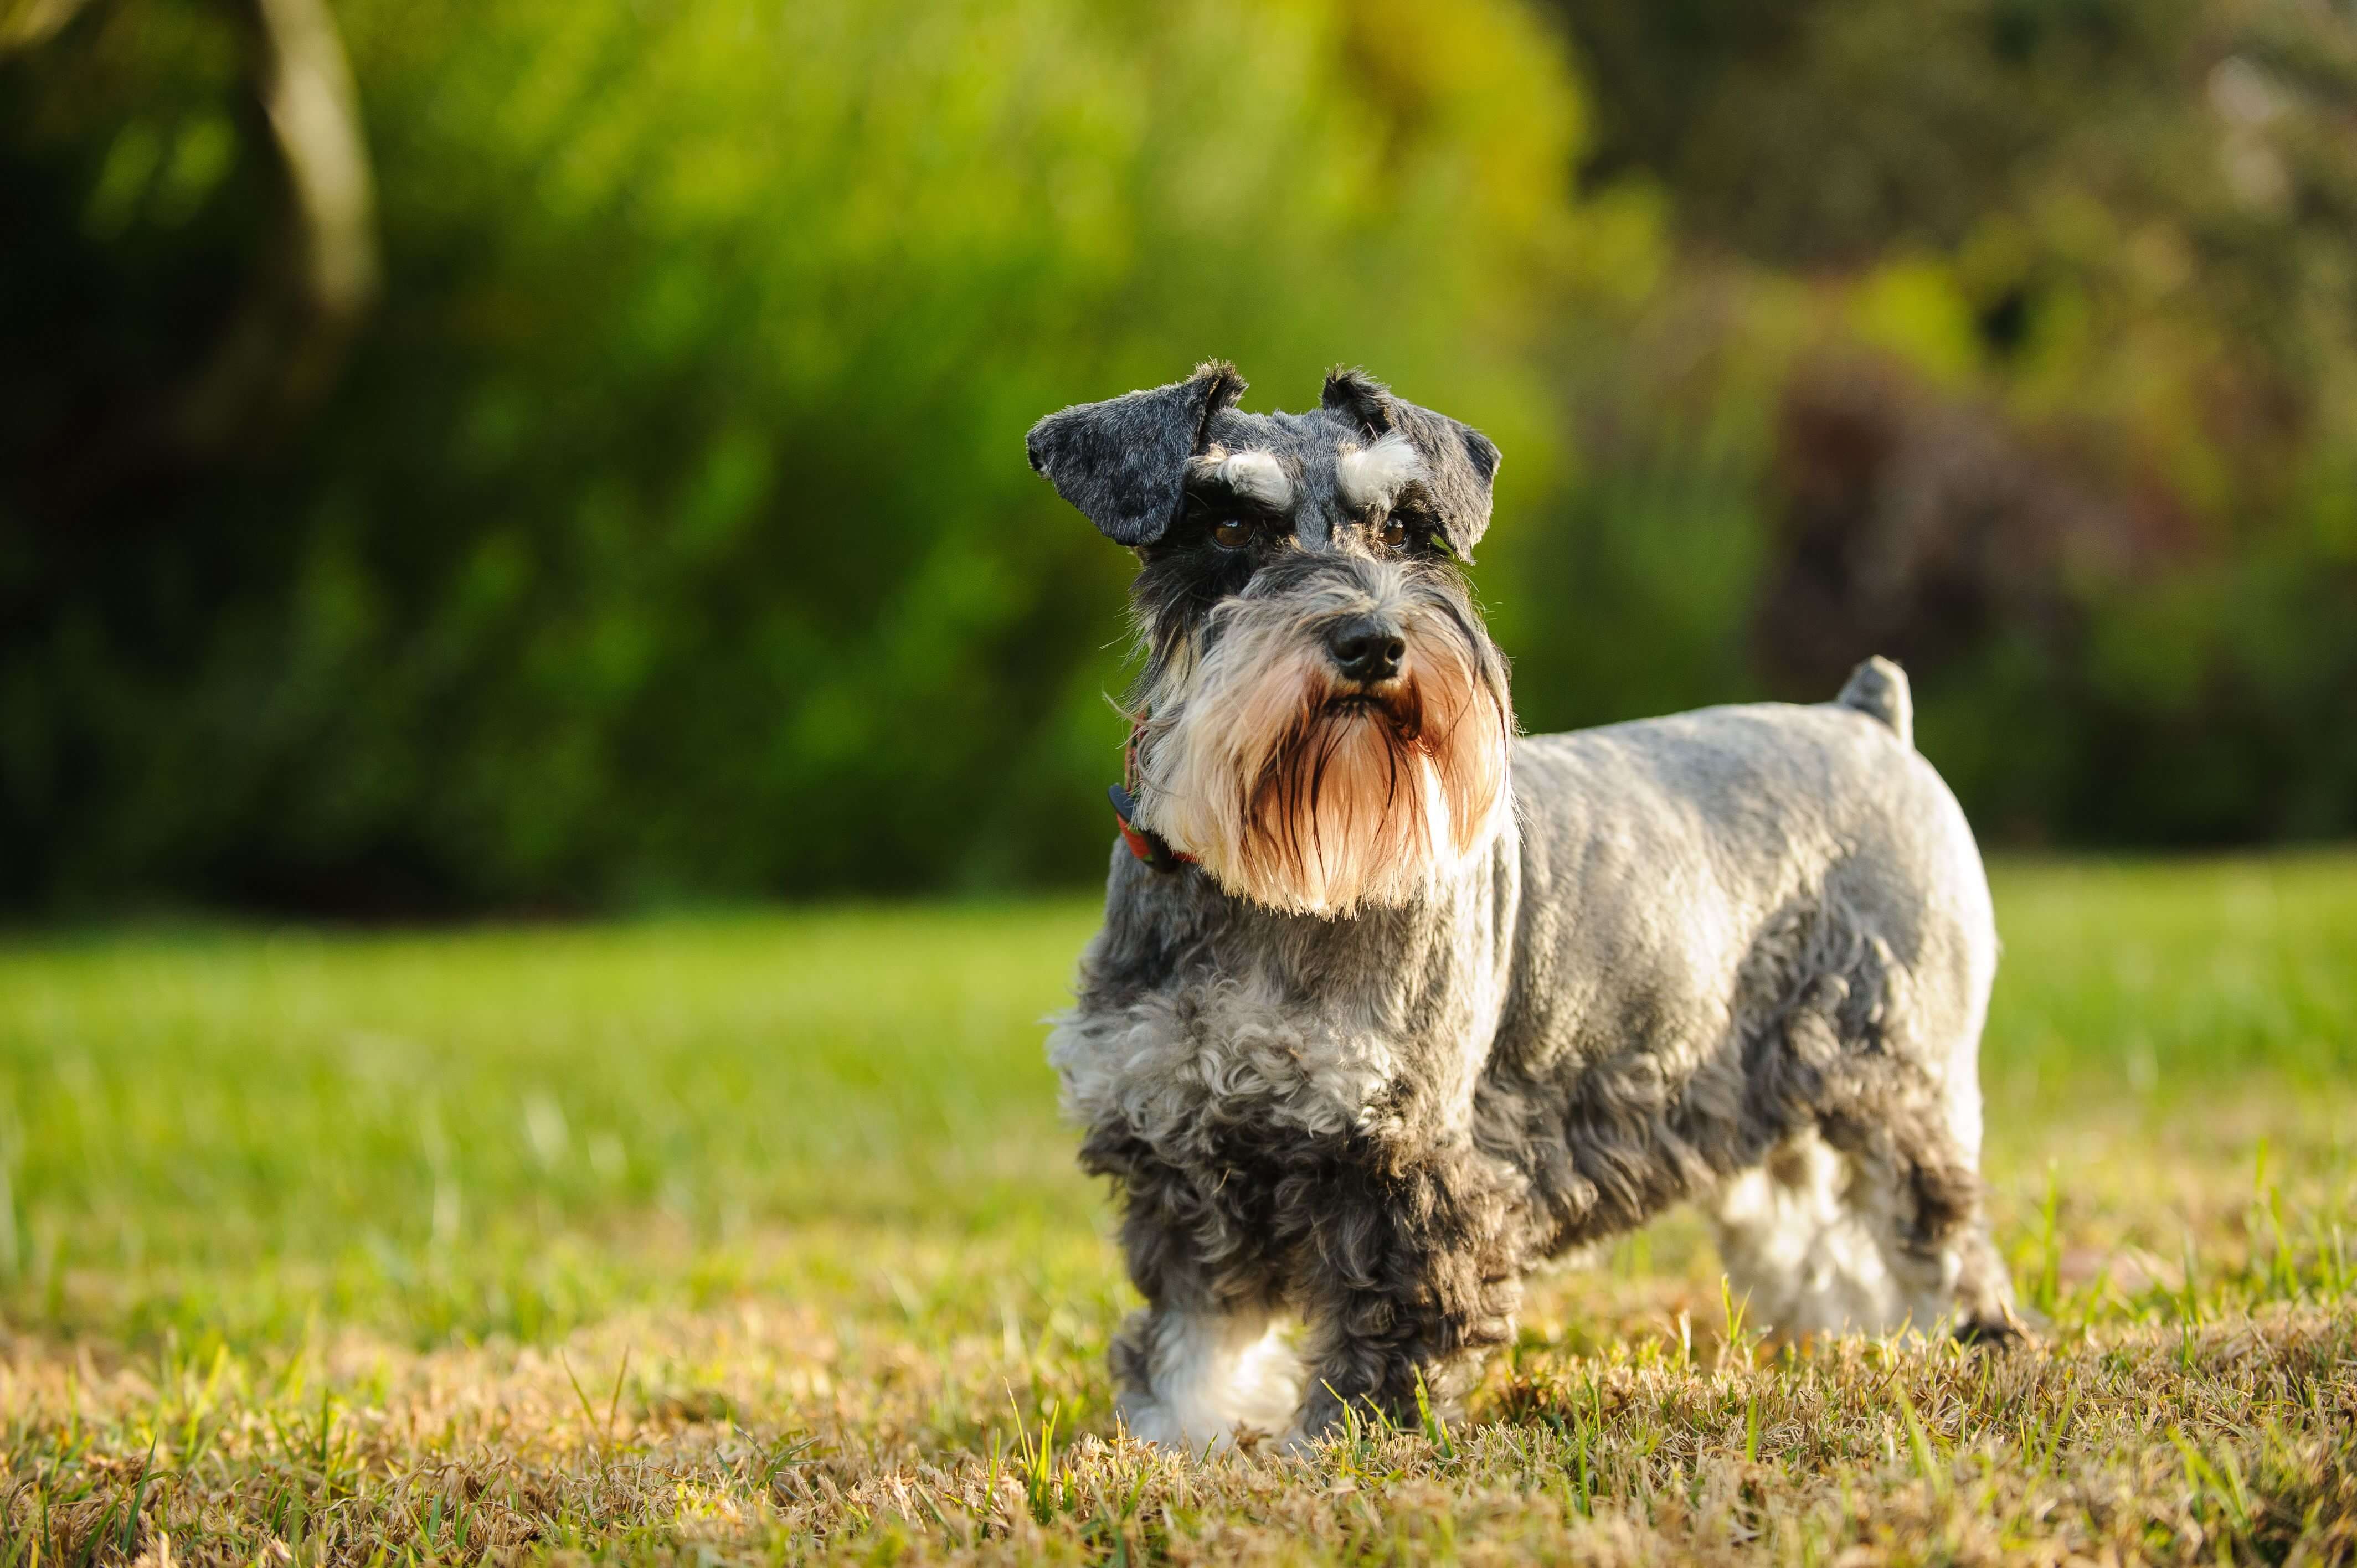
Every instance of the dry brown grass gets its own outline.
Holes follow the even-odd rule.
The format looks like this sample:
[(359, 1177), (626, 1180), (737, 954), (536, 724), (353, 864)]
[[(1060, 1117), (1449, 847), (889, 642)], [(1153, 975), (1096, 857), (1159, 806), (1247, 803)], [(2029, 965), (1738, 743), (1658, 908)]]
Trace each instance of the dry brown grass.
[(1739, 1332), (1700, 1225), (1683, 1216), (1534, 1284), (1521, 1337), (1456, 1422), (1346, 1433), (1316, 1455), (1166, 1456), (1119, 1438), (1103, 1367), (1105, 1339), (1128, 1306), (1101, 1198), (1070, 1176), (1070, 1138), (1049, 1122), (1037, 1028), (1087, 916), (911, 917), (282, 950), (242, 945), (1, 954), (0, 1568), (163, 1564), (857, 1561), (2348, 1562), (2357, 1554), (2357, 1106), (2344, 1070), (2357, 1014), (2357, 883), (2341, 865), (2017, 875), (1999, 886), (2012, 945), (1988, 1052), (1992, 1212), (2043, 1342), (2003, 1355), (1861, 1340), (1780, 1354)]
[[(1173, 1458), (1121, 1440), (1110, 1416), (1101, 1354), (1121, 1305), (1095, 1238), (954, 1240), (845, 1230), (763, 1238), (748, 1268), (755, 1285), (705, 1311), (629, 1312), (546, 1347), (500, 1343), (423, 1350), (346, 1331), (285, 1351), (128, 1352), (20, 1337), (0, 1369), (9, 1484), (1, 1563), (334, 1563), (492, 1562), (580, 1552), (642, 1560), (1347, 1562), (1404, 1559), (1769, 1562), (2344, 1561), (2357, 1555), (2357, 1300), (2333, 1230), (2350, 1196), (2333, 1130), (2314, 1117), (2271, 1157), (2302, 1175), (2290, 1194), (2226, 1164), (2248, 1106), (2159, 1130), (2137, 1121), (2068, 1141), (2091, 1174), (2046, 1229), (2040, 1176), (2024, 1172), (2009, 1205), (2031, 1217), (2016, 1258), (2060, 1319), (2038, 1348), (2002, 1354), (1859, 1340), (1783, 1354), (1734, 1335), (1699, 1229), (1686, 1220), (1538, 1284), (1523, 1336), (1456, 1424), (1349, 1433), (1308, 1461), (1268, 1453)], [(2190, 1220), (2192, 1273), (2131, 1238)], [(2306, 1219), (2328, 1216), (2321, 1250), (2292, 1241)]]
[[(923, 1355), (888, 1342), (856, 1349), (833, 1339), (809, 1314), (748, 1303), (733, 1311), (614, 1323), (555, 1352), (510, 1348), (417, 1353), (346, 1340), (287, 1361), (141, 1367), (16, 1346), (0, 1390), (47, 1454), (16, 1472), (8, 1535), (24, 1563), (138, 1556), (155, 1563), (495, 1561), (571, 1550), (691, 1560), (1147, 1560), (1275, 1563), (1455, 1554), (1468, 1561), (1921, 1561), (2347, 1560), (2357, 1544), (2357, 1313), (2288, 1306), (2188, 1330), (2147, 1325), (2001, 1357), (1849, 1342), (1803, 1358), (1685, 1361), (1655, 1341), (1598, 1358), (1524, 1353), (1493, 1387), (1478, 1424), (1348, 1434), (1315, 1459), (1164, 1456), (1096, 1429), (1071, 1440), (1026, 1399), (978, 1444), (933, 1442), (932, 1412), (944, 1401), (975, 1410), (1035, 1372), (985, 1339)], [(1045, 1381), (1086, 1383), (1095, 1371), (1059, 1356)]]

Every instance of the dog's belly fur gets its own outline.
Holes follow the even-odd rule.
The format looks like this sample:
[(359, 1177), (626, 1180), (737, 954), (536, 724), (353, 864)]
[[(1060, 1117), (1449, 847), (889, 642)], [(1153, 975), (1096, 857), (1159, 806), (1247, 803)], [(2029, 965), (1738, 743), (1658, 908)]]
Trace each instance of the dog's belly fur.
[(1488, 855), (1426, 904), (1337, 921), (1276, 914), (1227, 897), (1200, 874), (1157, 875), (1116, 851), (1105, 926), (1083, 959), (1079, 1006), (1058, 1024), (1050, 1049), (1071, 1114), (1087, 1129), (1082, 1163), (1123, 1188), (1128, 1263), (1150, 1306), (1114, 1352), (1134, 1430), (1200, 1443), (1286, 1403), (1263, 1326), (1282, 1310), (1308, 1316), (1314, 1375), (1299, 1423), (1314, 1433), (1353, 1397), (1396, 1408), (1407, 1385), (1506, 1337), (1521, 1275), (1537, 1260), (1638, 1224), (1682, 1198), (1715, 1204), (1728, 1264), (1756, 1292), (1755, 1318), (1793, 1334), (1955, 1314), (2010, 1319), (2002, 1276), (1977, 1230), (1975, 1052), (1996, 946), (1982, 867), (1960, 811), (1930, 767), (1882, 721), (1842, 704), (1726, 708), (1518, 743), (1513, 761), (1514, 821)]

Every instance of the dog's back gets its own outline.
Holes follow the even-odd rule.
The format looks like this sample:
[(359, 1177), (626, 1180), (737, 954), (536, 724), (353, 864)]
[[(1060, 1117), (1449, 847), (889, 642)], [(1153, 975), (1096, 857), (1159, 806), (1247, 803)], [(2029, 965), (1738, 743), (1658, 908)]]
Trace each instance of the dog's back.
[[(1978, 1004), (1994, 972), (1996, 938), (1982, 863), (1962, 811), (1932, 766), (1910, 747), (1904, 676), (1878, 660), (1834, 703), (1727, 706), (1520, 741), (1512, 762), (1523, 918), (1552, 929), (1524, 933), (1525, 978), (1537, 992), (1651, 987), (1657, 1006), (1730, 1002), (1740, 959), (1766, 934), (1796, 918), (1831, 923), (1884, 942), (1918, 983), (1934, 983), (1953, 1013)], [(1660, 1023), (1709, 1033), (1713, 1018), (1662, 1014)]]

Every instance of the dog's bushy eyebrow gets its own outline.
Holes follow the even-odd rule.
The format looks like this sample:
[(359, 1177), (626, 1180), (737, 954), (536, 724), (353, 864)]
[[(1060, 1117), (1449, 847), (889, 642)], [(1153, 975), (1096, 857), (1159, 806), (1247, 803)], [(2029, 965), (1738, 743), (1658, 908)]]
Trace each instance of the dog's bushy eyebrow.
[(1405, 435), (1394, 430), (1364, 447), (1347, 447), (1336, 456), (1336, 482), (1344, 500), (1356, 510), (1368, 511), (1394, 503), (1412, 487), (1420, 487), (1431, 477), (1422, 455)]
[(1270, 513), (1289, 512), (1296, 496), (1292, 478), (1281, 461), (1268, 452), (1257, 450), (1229, 452), (1216, 448), (1189, 461), (1186, 488), (1189, 493), (1208, 499), (1232, 499)]

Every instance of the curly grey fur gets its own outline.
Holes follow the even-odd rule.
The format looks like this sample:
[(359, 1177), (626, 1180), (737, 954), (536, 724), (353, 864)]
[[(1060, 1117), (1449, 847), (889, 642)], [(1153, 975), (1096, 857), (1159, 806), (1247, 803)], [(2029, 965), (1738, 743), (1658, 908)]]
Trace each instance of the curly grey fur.
[[(1201, 873), (1159, 874), (1114, 847), (1103, 927), (1082, 958), (1076, 1004), (1049, 1042), (1087, 1169), (1117, 1184), (1129, 1272), (1147, 1304), (1115, 1343), (1113, 1361), (1133, 1431), (1200, 1446), (1290, 1411), (1297, 1433), (1321, 1433), (1350, 1402), (1410, 1418), (1420, 1384), (1445, 1401), (1511, 1331), (1523, 1276), (1539, 1262), (1641, 1223), (1680, 1200), (1705, 1204), (1755, 1320), (1787, 1334), (1946, 1326), (1969, 1337), (2013, 1331), (2009, 1286), (1979, 1215), (1976, 1050), (1997, 949), (1981, 862), (1953, 797), (1910, 744), (1904, 675), (1875, 660), (1831, 704), (1727, 707), (1514, 744), (1512, 799), (1489, 849), (1424, 897), (1340, 919), (1283, 913), (1231, 896)], [(1176, 556), (1147, 555), (1147, 649), (1166, 677), (1202, 612)], [(1325, 551), (1365, 553), (1331, 515), (1286, 541), (1288, 571)], [(1270, 1326), (1289, 1313), (1306, 1319), (1306, 1380)], [(1486, 491), (1447, 499), (1459, 520), (1486, 510)]]

